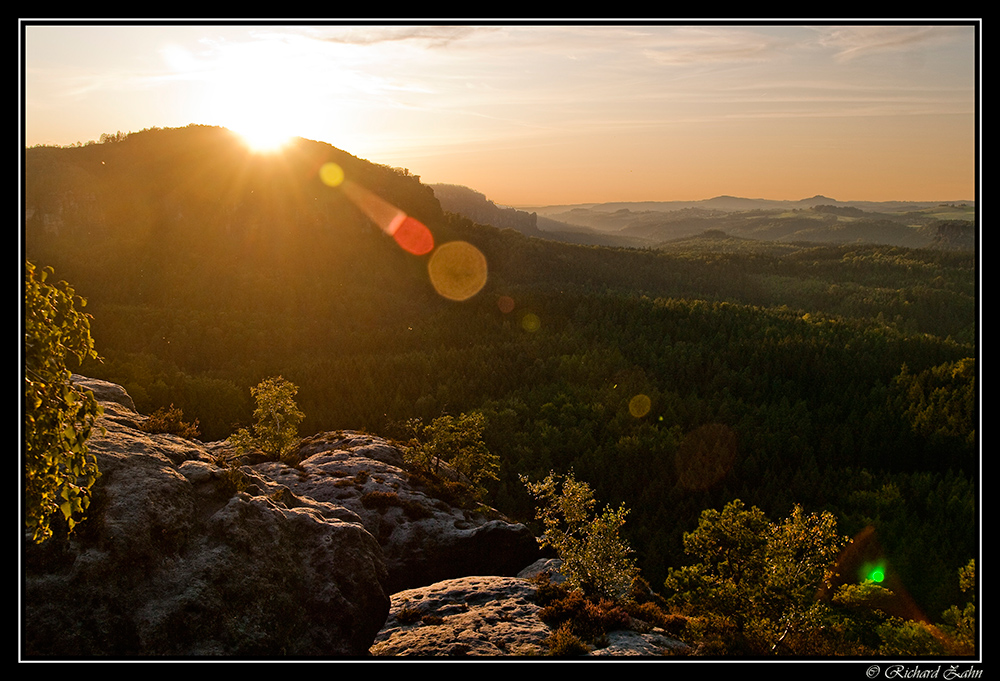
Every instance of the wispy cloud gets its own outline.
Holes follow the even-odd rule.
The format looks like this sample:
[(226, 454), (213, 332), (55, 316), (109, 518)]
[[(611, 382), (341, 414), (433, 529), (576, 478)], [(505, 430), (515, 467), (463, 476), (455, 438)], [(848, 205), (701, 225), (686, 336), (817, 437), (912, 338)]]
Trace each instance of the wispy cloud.
[(349, 26), (307, 28), (303, 30), (303, 35), (309, 35), (320, 40), (333, 43), (357, 45), (373, 45), (397, 42), (415, 42), (431, 48), (447, 47), (458, 41), (463, 40), (483, 31), (482, 27), (469, 26), (429, 25), (369, 26), (361, 25)]
[(714, 63), (743, 63), (769, 60), (779, 56), (789, 44), (789, 39), (760, 31), (737, 29), (730, 27), (681, 27), (655, 34), (648, 34), (641, 51), (642, 55), (658, 65), (702, 65)]
[(815, 29), (819, 36), (819, 44), (831, 49), (836, 60), (843, 62), (884, 53), (923, 50), (948, 44), (960, 40), (965, 41), (971, 36), (972, 27), (918, 25), (914, 26), (898, 25), (860, 25), (862, 26), (820, 27)]

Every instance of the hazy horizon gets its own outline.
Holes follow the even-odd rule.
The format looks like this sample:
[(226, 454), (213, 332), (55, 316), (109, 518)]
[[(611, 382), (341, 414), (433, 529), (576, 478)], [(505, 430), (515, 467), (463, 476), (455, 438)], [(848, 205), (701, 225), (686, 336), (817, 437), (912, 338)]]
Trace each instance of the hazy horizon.
[(976, 201), (978, 48), (975, 23), (838, 25), (827, 24), (441, 25), (273, 25), (37, 24), (23, 21), (23, 145), (67, 145), (99, 139), (101, 134), (194, 124), (220, 125), (260, 142), (296, 136), (328, 143), (368, 161), (408, 169), (426, 182), (472, 187), (500, 205), (527, 206), (649, 201), (698, 201), (720, 196), (795, 201), (821, 195), (840, 201)]

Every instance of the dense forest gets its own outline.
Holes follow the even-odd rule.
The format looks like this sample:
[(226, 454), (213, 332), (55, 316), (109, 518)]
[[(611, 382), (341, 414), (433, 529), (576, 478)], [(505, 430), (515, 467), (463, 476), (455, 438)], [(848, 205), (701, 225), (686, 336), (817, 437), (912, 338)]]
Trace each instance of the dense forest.
[[(89, 146), (25, 149), (24, 256), (70, 282), (86, 300), (100, 359), (79, 371), (124, 385), (143, 414), (173, 404), (198, 423), (204, 440), (224, 439), (251, 419), (250, 386), (278, 374), (298, 385), (303, 434), (346, 427), (394, 436), (408, 419), (476, 412), (486, 416), (485, 440), (501, 461), (500, 479), (490, 490), (489, 503), (513, 518), (532, 519), (532, 502), (519, 478), (571, 471), (591, 484), (601, 502), (630, 507), (625, 529), (646, 581), (657, 590), (670, 567), (686, 562), (680, 537), (696, 527), (700, 512), (738, 498), (780, 518), (795, 505), (833, 512), (847, 536), (875, 527), (889, 567), (931, 621), (952, 604), (964, 603), (956, 574), (978, 552), (977, 319), (975, 252), (859, 243), (768, 241), (710, 231), (640, 249), (570, 244), (487, 226), (442, 209), (432, 190), (407, 171), (372, 164), (322, 143), (300, 139), (279, 156), (253, 156), (224, 129), (194, 126), (112, 136)], [(427, 279), (427, 258), (403, 251), (338, 190), (320, 182), (317, 168), (332, 159), (350, 178), (428, 225), (437, 244), (462, 239), (483, 252), (490, 270), (485, 288), (464, 303), (441, 298)]]

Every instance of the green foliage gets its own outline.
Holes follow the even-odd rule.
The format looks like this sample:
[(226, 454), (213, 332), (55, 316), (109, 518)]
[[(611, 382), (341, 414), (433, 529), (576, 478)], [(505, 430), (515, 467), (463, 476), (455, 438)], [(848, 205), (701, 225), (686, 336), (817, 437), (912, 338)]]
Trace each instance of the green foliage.
[(960, 654), (971, 654), (975, 653), (976, 637), (976, 567), (974, 558), (965, 566), (959, 570), (959, 581), (961, 590), (969, 594), (971, 600), (963, 607), (953, 605), (942, 614), (943, 628), (952, 638), (953, 644), (958, 650)]
[(299, 388), (281, 376), (267, 378), (251, 389), (251, 393), (256, 401), (252, 431), (246, 428), (241, 428), (228, 439), (238, 453), (243, 454), (253, 450), (259, 450), (270, 459), (279, 460), (289, 460), (296, 450), (298, 442), (298, 425), (305, 416), (298, 408), (294, 399)]
[(905, 417), (915, 432), (925, 437), (944, 438), (958, 438), (970, 446), (975, 442), (976, 360), (970, 357), (936, 366), (916, 374), (911, 374), (905, 365), (893, 383), (899, 395)]
[(406, 451), (407, 460), (421, 470), (435, 475), (439, 473), (441, 462), (447, 463), (468, 482), (475, 498), (482, 501), (487, 493), (486, 485), (498, 479), (499, 457), (490, 451), (483, 439), (483, 433), (486, 427), (486, 418), (482, 413), (463, 414), (456, 418), (450, 415), (440, 416), (426, 426), (418, 419), (410, 419), (406, 425), (413, 436)]
[(869, 580), (856, 584), (845, 584), (836, 591), (831, 602), (834, 607), (827, 619), (830, 630), (837, 633), (841, 649), (852, 647), (859, 654), (864, 654), (894, 657), (917, 657), (946, 654), (946, 648), (939, 635), (927, 624), (890, 615), (887, 611), (893, 598), (893, 592)]
[(24, 427), (26, 527), (35, 542), (40, 543), (53, 535), (51, 518), (62, 516), (71, 532), (89, 505), (91, 488), (99, 475), (96, 458), (88, 453), (86, 442), (101, 411), (92, 392), (73, 386), (67, 360), (71, 357), (80, 362), (88, 358), (97, 358), (90, 332), (90, 316), (78, 310), (86, 304), (65, 281), (52, 284), (47, 281), (53, 272), (51, 268), (40, 269), (25, 261), (24, 344)]
[(593, 513), (596, 503), (592, 489), (585, 481), (578, 481), (572, 473), (562, 478), (551, 473), (543, 480), (532, 484), (524, 475), (522, 481), (537, 503), (536, 518), (542, 522), (545, 531), (539, 539), (540, 545), (554, 548), (563, 562), (562, 570), (569, 584), (587, 594), (619, 601), (627, 601), (639, 572), (630, 547), (619, 535), (628, 512), (623, 503), (617, 510), (607, 506), (599, 513)]
[[(935, 627), (928, 623), (904, 619), (888, 614), (893, 600), (893, 592), (869, 580), (856, 584), (846, 584), (837, 589), (831, 600), (832, 609), (827, 619), (827, 630), (839, 636), (839, 650), (854, 650), (857, 654), (878, 655), (892, 657), (914, 657), (952, 655), (966, 656), (975, 654), (975, 606), (971, 602), (963, 609), (954, 606), (943, 614), (941, 626)], [(974, 574), (974, 561), (960, 571), (960, 580), (966, 585), (965, 578), (971, 569)]]
[(826, 512), (806, 515), (798, 505), (794, 507), (790, 516), (778, 523), (771, 522), (759, 508), (746, 506), (738, 499), (729, 503), (721, 510), (704, 510), (697, 529), (684, 535), (685, 551), (700, 562), (671, 571), (664, 585), (673, 593), (671, 601), (682, 607), (715, 613), (730, 620), (740, 634), (756, 652), (775, 652), (788, 636), (818, 629), (826, 607), (815, 598), (818, 590), (828, 584), (837, 555), (848, 540), (838, 534), (835, 516)]

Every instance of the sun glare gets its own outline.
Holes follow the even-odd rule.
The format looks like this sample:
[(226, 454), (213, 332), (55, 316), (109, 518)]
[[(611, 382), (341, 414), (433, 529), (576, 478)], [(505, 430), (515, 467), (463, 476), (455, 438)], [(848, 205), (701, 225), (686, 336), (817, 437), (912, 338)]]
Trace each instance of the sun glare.
[(232, 130), (237, 134), (251, 151), (258, 153), (273, 153), (279, 151), (289, 143), (293, 137), (272, 128), (263, 127), (259, 129), (252, 127), (236, 127)]
[(290, 142), (293, 136), (288, 130), (288, 126), (276, 117), (254, 109), (250, 109), (243, 111), (231, 113), (225, 126), (236, 134), (251, 151), (258, 153), (272, 153), (280, 150)]

